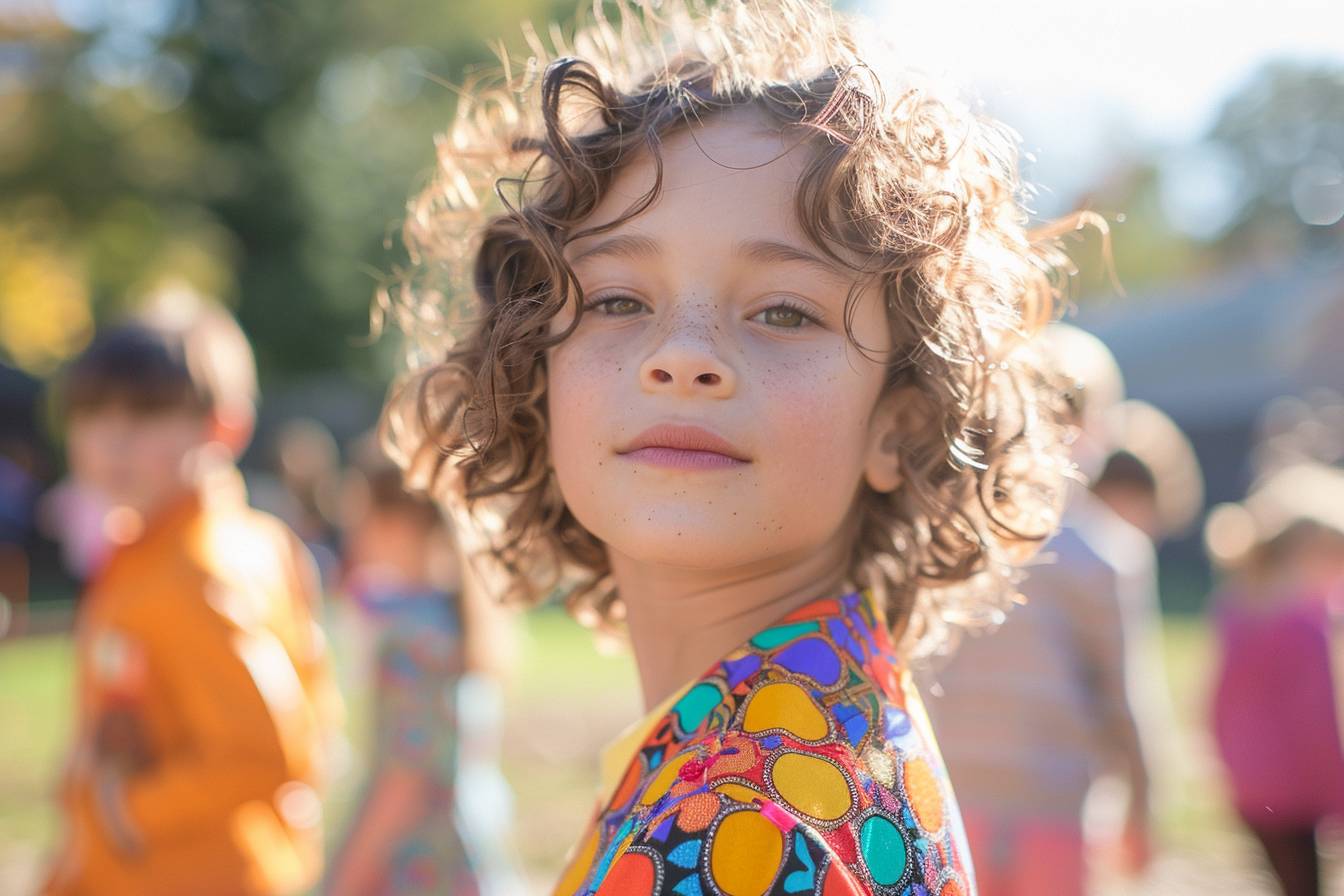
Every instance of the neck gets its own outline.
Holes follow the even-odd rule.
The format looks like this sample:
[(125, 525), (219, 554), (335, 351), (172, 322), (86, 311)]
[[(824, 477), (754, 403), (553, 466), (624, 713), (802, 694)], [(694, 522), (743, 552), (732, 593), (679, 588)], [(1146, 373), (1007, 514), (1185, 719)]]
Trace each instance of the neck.
[(641, 681), (646, 709), (657, 705), (685, 683), (703, 674), (713, 663), (794, 609), (820, 598), (837, 595), (845, 589), (851, 539), (844, 530), (825, 545), (801, 555), (786, 555), (735, 569), (705, 570), (650, 564), (610, 551), (612, 573), (626, 605), (628, 629)]

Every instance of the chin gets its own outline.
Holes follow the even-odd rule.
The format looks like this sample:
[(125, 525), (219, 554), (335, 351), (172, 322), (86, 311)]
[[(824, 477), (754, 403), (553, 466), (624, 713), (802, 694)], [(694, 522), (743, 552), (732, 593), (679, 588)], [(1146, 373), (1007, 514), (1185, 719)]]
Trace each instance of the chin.
[(632, 537), (628, 534), (615, 543), (610, 543), (611, 548), (643, 564), (668, 568), (704, 571), (727, 568), (739, 565), (744, 561), (741, 551), (727, 549), (723, 540), (701, 535), (682, 535), (654, 536), (646, 538)]
[(778, 532), (767, 532), (766, 528), (738, 515), (725, 518), (707, 518), (705, 514), (685, 515), (662, 515), (654, 513), (642, 519), (628, 523), (602, 540), (613, 550), (639, 563), (674, 568), (703, 571), (739, 567), (766, 560), (789, 551), (788, 541)]

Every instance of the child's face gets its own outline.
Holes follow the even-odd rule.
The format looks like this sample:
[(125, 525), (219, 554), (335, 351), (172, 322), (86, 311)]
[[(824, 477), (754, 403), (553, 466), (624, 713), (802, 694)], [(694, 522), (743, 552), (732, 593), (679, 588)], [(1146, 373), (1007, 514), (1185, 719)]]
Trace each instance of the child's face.
[(357, 578), (388, 587), (422, 587), (429, 581), (433, 535), (415, 515), (386, 509), (370, 509), (349, 531), (345, 555), (346, 565)]
[[(851, 331), (872, 357), (865, 356), (845, 334), (844, 309), (854, 275), (824, 260), (795, 220), (795, 187), (811, 150), (785, 151), (801, 138), (771, 131), (756, 114), (733, 112), (663, 141), (664, 177), (660, 196), (651, 209), (611, 231), (576, 241), (566, 250), (589, 305), (577, 330), (550, 353), (548, 392), (552, 459), (564, 499), (579, 521), (614, 551), (643, 563), (692, 569), (763, 569), (800, 560), (843, 537), (864, 475), (878, 489), (894, 488), (894, 455), (882, 444), (890, 432), (889, 413), (877, 413), (891, 337), (878, 291), (860, 292), (851, 316)], [(646, 157), (626, 166), (584, 227), (616, 219), (653, 184), (655, 165)]]
[(184, 492), (190, 480), (188, 465), (193, 453), (207, 442), (210, 430), (208, 416), (188, 409), (141, 412), (121, 404), (113, 403), (101, 407), (74, 412), (68, 422), (68, 452), (71, 471), (80, 483), (100, 494), (112, 505), (131, 508), (146, 518)]
[(1155, 542), (1162, 540), (1163, 534), (1163, 524), (1156, 498), (1152, 492), (1135, 486), (1117, 484), (1099, 486), (1096, 490), (1096, 495), (1124, 520), (1142, 532)]
[(1288, 560), (1283, 566), (1297, 581), (1319, 588), (1334, 588), (1344, 581), (1344, 537), (1331, 530), (1322, 528), (1306, 537), (1296, 549), (1290, 553)]

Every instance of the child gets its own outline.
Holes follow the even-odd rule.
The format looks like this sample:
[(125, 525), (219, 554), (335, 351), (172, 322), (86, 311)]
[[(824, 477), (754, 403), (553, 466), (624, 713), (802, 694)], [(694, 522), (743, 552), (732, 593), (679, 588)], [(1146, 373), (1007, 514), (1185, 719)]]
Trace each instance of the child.
[(1323, 890), (1316, 838), (1326, 821), (1344, 819), (1344, 747), (1341, 743), (1337, 644), (1344, 612), (1344, 473), (1324, 466), (1298, 464), (1269, 475), (1242, 506), (1226, 505), (1212, 512), (1205, 533), (1212, 555), (1232, 574), (1213, 602), (1219, 651), (1213, 703), (1213, 733), (1237, 812), (1261, 845), (1285, 896), (1316, 896)]
[(1149, 403), (1132, 399), (1119, 403), (1106, 414), (1107, 441), (1115, 447), (1090, 485), (1092, 493), (1124, 520), (1157, 544), (1185, 533), (1202, 510), (1204, 502), (1203, 474), (1191, 443), (1171, 418)]
[[(576, 612), (627, 626), (649, 715), (603, 757), (607, 786), (556, 893), (972, 893), (975, 887), (955, 805), (903, 658), (913, 644), (939, 640), (945, 620), (983, 618), (1008, 601), (1007, 560), (1026, 556), (1053, 527), (1063, 442), (1022, 342), (1052, 311), (1056, 251), (1024, 234), (1012, 143), (1004, 132), (908, 76), (882, 76), (857, 44), (863, 28), (813, 2), (761, 0), (697, 12), (672, 2), (583, 30), (566, 54), (511, 89), (468, 97), (440, 147), (439, 180), (414, 204), (406, 231), (417, 273), (382, 302), (430, 350), (445, 321), (469, 319), (437, 363), (393, 397), (386, 424), (412, 477), (448, 502), (465, 537), (486, 539), (504, 597), (539, 599), (562, 583)], [(475, 292), (464, 309), (442, 303), (469, 268)], [(479, 217), (495, 181), (505, 208), (487, 220)]]
[[(929, 680), (937, 685), (928, 707), (957, 790), (977, 868), (982, 896), (1080, 896), (1086, 891), (1088, 858), (1084, 835), (1084, 805), (1097, 777), (1115, 771), (1123, 783), (1124, 810), (1111, 851), (1124, 871), (1138, 873), (1149, 856), (1150, 780), (1165, 712), (1154, 682), (1164, 681), (1155, 640), (1159, 619), (1153, 544), (1080, 484), (1069, 495), (1061, 529), (1043, 549), (1049, 560), (1033, 567), (1021, 586), (1025, 600), (997, 630), (967, 640)], [(1041, 342), (1056, 367), (1075, 385), (1070, 414), (1079, 432), (1072, 449), (1083, 476), (1098, 472), (1110, 449), (1103, 420), (1123, 395), (1123, 377), (1110, 351), (1096, 337), (1066, 324), (1049, 327)]]
[(505, 893), (518, 891), (502, 840), (510, 816), (510, 795), (498, 766), (495, 703), (489, 675), (482, 674), (483, 655), (495, 644), (493, 618), (499, 614), (462, 589), (452, 538), (439, 508), (424, 497), (406, 493), (399, 470), (386, 460), (377, 444), (367, 440), (356, 452), (356, 470), (348, 488), (346, 559), (349, 589), (363, 611), (364, 623), (374, 629), (376, 658), (373, 670), (376, 753), (360, 808), (333, 866), (326, 892), (331, 896)]
[(311, 560), (293, 535), (277, 521), (248, 509), (233, 461), (251, 435), (255, 382), (250, 347), (230, 317), (176, 293), (139, 319), (99, 334), (63, 377), (62, 394), (72, 472), (78, 484), (100, 493), (108, 508), (103, 529), (115, 547), (83, 596), (76, 634), (78, 700), (74, 746), (61, 789), (67, 833), (44, 892), (51, 894), (282, 894), (309, 887), (319, 871), (321, 740), (337, 706), (315, 618), (318, 600)]

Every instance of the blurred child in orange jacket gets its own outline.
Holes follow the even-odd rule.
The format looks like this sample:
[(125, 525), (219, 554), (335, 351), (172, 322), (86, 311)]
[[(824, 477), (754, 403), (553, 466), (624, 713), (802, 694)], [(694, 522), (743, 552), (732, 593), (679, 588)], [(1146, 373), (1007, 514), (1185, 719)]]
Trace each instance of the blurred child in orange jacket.
[(45, 887), (48, 894), (284, 894), (310, 887), (320, 873), (322, 744), (340, 708), (315, 615), (320, 597), (310, 556), (283, 523), (250, 509), (233, 461), (251, 436), (256, 375), (246, 337), (226, 314), (178, 293), (133, 322), (101, 334), (68, 371), (63, 392), (72, 474), (103, 495), (111, 508), (103, 528), (115, 547), (83, 596), (76, 633), (78, 701), (74, 744), (61, 789), (67, 832)]

